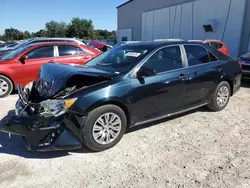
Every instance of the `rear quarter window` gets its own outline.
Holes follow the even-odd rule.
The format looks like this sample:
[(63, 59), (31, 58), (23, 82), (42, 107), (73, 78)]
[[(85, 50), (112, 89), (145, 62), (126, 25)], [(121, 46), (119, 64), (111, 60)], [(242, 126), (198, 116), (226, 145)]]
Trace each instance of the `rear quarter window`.
[(222, 61), (229, 61), (234, 60), (234, 59), (217, 50), (212, 48), (209, 48), (218, 59)]
[(214, 54), (218, 59), (218, 60), (225, 61), (229, 61), (234, 60), (234, 59), (217, 50), (217, 49), (212, 48), (211, 46), (203, 45), (206, 49)]

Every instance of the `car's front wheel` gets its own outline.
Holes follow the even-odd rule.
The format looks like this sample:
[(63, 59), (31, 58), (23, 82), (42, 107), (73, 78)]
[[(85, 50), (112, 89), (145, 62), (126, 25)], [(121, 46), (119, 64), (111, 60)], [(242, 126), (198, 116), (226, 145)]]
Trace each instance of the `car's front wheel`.
[(99, 107), (90, 112), (86, 120), (83, 130), (83, 141), (88, 148), (94, 151), (102, 151), (110, 148), (117, 144), (121, 139), (125, 132), (127, 125), (127, 119), (125, 114), (123, 110), (119, 107), (115, 105), (105, 105), (100, 107)]
[(209, 108), (214, 111), (220, 111), (224, 109), (227, 105), (230, 99), (231, 93), (231, 91), (229, 83), (225, 81), (222, 81), (217, 87), (208, 105)]
[(9, 78), (6, 77), (2, 75), (0, 75), (0, 98), (6, 97), (7, 96), (11, 94), (9, 93), (11, 93), (13, 89), (13, 85)]

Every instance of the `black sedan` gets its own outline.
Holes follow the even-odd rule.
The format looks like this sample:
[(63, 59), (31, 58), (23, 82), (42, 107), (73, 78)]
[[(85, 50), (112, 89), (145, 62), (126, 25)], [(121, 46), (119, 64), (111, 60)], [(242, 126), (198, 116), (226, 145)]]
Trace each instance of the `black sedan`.
[(214, 111), (220, 111), (226, 107), (231, 96), (239, 91), (241, 82), (241, 68), (238, 62), (207, 46), (200, 43), (190, 42), (142, 42), (138, 43), (125, 44), (112, 49), (90, 61), (85, 66), (67, 65), (52, 63), (45, 64), (42, 68), (37, 80), (26, 85), (23, 90), (19, 84), (19, 98), (16, 104), (16, 115), (2, 125), (1, 130), (5, 132), (20, 135), (29, 150), (43, 151), (76, 149), (81, 148), (83, 144), (92, 150), (99, 151), (108, 149), (117, 144), (128, 128), (165, 118), (201, 107), (206, 106)]
[(246, 79), (250, 79), (250, 52), (249, 52), (245, 54), (240, 57), (240, 61), (242, 62), (242, 78)]

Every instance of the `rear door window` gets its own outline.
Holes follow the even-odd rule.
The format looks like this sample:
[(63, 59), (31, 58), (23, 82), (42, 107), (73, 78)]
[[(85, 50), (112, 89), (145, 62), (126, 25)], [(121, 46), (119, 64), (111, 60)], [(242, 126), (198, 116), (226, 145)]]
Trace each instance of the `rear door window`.
[(88, 54), (88, 52), (81, 48), (76, 46), (70, 45), (59, 45), (58, 48), (59, 52), (59, 56), (69, 56), (83, 54)]
[(210, 52), (209, 53), (210, 62), (220, 61), (219, 60), (215, 55), (214, 55)]
[(79, 54), (87, 54), (89, 53), (81, 48), (77, 47), (78, 53)]
[(58, 46), (59, 54), (59, 56), (70, 56), (79, 54), (78, 49), (76, 46), (68, 45), (60, 45), (62, 46)]
[(202, 64), (215, 61), (219, 61), (218, 60), (212, 53), (207, 51), (206, 49), (201, 46), (191, 45), (184, 45), (186, 52), (188, 60), (188, 62), (189, 66), (193, 66)]

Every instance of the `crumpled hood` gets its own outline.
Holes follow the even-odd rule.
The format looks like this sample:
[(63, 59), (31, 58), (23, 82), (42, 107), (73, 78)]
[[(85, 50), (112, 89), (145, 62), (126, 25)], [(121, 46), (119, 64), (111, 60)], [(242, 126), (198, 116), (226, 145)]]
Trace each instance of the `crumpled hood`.
[[(37, 80), (34, 85), (37, 91), (38, 91), (41, 98), (46, 99), (50, 98), (56, 94), (60, 91), (66, 88), (69, 79), (73, 76), (78, 75), (82, 75), (92, 77), (96, 77), (109, 78), (115, 76), (116, 74), (101, 70), (85, 66), (75, 65), (69, 65), (54, 63), (47, 63), (42, 66)], [(84, 83), (85, 80), (80, 81)]]

